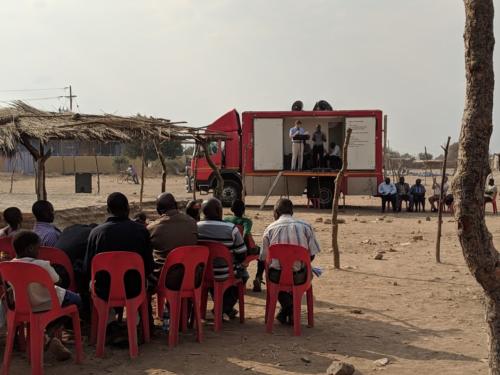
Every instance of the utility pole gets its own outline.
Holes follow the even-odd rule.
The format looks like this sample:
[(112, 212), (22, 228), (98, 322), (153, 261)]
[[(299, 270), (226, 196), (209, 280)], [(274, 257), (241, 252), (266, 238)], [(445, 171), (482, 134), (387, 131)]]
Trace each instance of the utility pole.
[(74, 98), (78, 97), (76, 95), (72, 95), (72, 87), (73, 86), (69, 85), (70, 86), (66, 88), (69, 88), (69, 96), (64, 96), (65, 98), (69, 98), (70, 107), (70, 111), (73, 112), (73, 98)]

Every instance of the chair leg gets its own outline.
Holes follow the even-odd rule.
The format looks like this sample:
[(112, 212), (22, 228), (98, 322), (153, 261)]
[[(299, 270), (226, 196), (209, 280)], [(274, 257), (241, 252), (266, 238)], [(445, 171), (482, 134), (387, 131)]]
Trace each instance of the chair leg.
[(129, 348), (129, 352), (130, 358), (136, 358), (138, 355), (137, 322), (137, 319), (139, 312), (138, 308), (133, 308), (127, 304), (127, 326), (128, 332)]
[(214, 303), (214, 331), (216, 332), (220, 331), (222, 327), (223, 301), (224, 292), (223, 288), (219, 285), (218, 284), (220, 283), (215, 283), (214, 288), (214, 298), (213, 296)]
[(292, 294), (293, 294), (293, 332), (294, 336), (300, 336), (301, 334), (301, 298), (302, 296), (298, 293), (294, 291)]
[(194, 315), (196, 323), (197, 335), (197, 340), (200, 344), (201, 343), (203, 339), (203, 328), (201, 318), (201, 312), (200, 299), (201, 299), (199, 294), (195, 293), (193, 297), (193, 305)]
[(43, 330), (39, 326), (35, 324), (31, 324), (30, 351), (31, 359), (32, 375), (43, 375), (43, 351), (44, 337)]
[(75, 363), (79, 364), (82, 362), (83, 358), (83, 349), (81, 333), (80, 321), (79, 314), (80, 313), (76, 312), (72, 314), (72, 322), (74, 335), (75, 347)]
[(238, 295), (239, 307), (240, 323), (244, 323), (245, 321), (245, 305), (244, 300), (245, 290), (246, 288), (244, 283), (239, 283), (238, 286), (238, 291), (239, 297)]
[(109, 308), (106, 306), (100, 313), (96, 308), (97, 318), (96, 316), (97, 322), (97, 334), (96, 353), (96, 357), (103, 357), (104, 353), (104, 349), (106, 337), (106, 333), (107, 323), (109, 312)]
[(312, 286), (307, 290), (306, 294), (307, 298), (307, 305), (308, 323), (308, 327), (314, 327), (314, 304), (313, 291)]
[[(266, 323), (266, 332), (268, 333), (272, 333), (272, 331), (274, 320), (274, 316), (276, 308), (278, 293), (278, 291), (273, 290), (269, 290), (268, 295), (268, 299), (266, 308), (267, 312)], [(269, 289), (269, 284), (268, 287)]]
[(14, 315), (12, 315), (12, 319), (8, 317), (7, 322), (7, 335), (4, 354), (2, 370), (2, 375), (9, 375), (9, 370), (13, 348), (15, 337), (16, 328), (15, 324)]
[(150, 341), (151, 334), (150, 330), (150, 326), (149, 317), (150, 319), (148, 308), (148, 304), (149, 303), (145, 302), (140, 306), (141, 312), (141, 320), (142, 324), (143, 338), (145, 343), (149, 343)]
[(172, 348), (177, 344), (181, 310), (181, 300), (180, 295), (168, 300), (169, 307), (170, 319), (170, 325), (169, 329), (168, 342), (169, 347)]

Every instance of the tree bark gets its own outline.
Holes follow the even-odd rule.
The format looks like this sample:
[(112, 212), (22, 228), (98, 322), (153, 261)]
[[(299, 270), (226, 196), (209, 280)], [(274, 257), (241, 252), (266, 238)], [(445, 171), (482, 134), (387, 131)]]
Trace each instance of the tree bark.
[(97, 183), (97, 193), (100, 194), (100, 173), (98, 159), (97, 155), (94, 153), (96, 167)]
[(338, 203), (344, 175), (347, 168), (348, 160), (347, 151), (352, 131), (349, 127), (347, 130), (344, 142), (343, 149), (342, 166), (335, 180), (334, 198), (333, 202), (332, 211), (332, 245), (333, 253), (334, 267), (338, 269), (340, 268), (340, 252), (338, 244), (338, 222), (337, 218), (338, 214)]
[(224, 181), (221, 174), (219, 169), (213, 161), (210, 156), (207, 142), (201, 142), (201, 146), (203, 149), (205, 156), (205, 158), (208, 164), (215, 174), (217, 182), (216, 185), (214, 189), (214, 196), (220, 199), (222, 197), (222, 193), (224, 185)]
[(143, 197), (144, 189), (144, 185), (145, 159), (145, 143), (144, 136), (141, 143), (142, 154), (141, 163), (141, 176), (140, 191), (140, 195), (139, 208), (142, 209)]
[(43, 142), (39, 140), (39, 149), (35, 148), (30, 142), (29, 138), (23, 135), (21, 138), (21, 144), (29, 151), (33, 158), (35, 162), (36, 166), (35, 187), (35, 191), (37, 196), (37, 200), (47, 200), (47, 195), (45, 183), (45, 163), (47, 159), (51, 156), (51, 149), (45, 154)]
[(442, 214), (444, 199), (444, 192), (443, 188), (446, 175), (447, 162), (449, 145), (450, 141), (450, 137), (448, 137), (446, 146), (442, 147), (444, 152), (444, 156), (442, 170), (441, 181), (441, 185), (438, 210), (437, 234), (435, 254), (436, 260), (437, 263), (441, 263), (440, 254), (440, 247), (442, 224)]
[(495, 271), (498, 270), (498, 253), (494, 247), (491, 235), (486, 226), (484, 215), (484, 188), (486, 178), (490, 171), (489, 162), (489, 143), (492, 131), (492, 118), (494, 81), (493, 60), (494, 38), (494, 9), (492, 0), (464, 0), (466, 19), (464, 38), (465, 49), (466, 97), (459, 143), (457, 172), (452, 184), (454, 197), (455, 213), (459, 238), (465, 259), (471, 273), (484, 290), (486, 299), (486, 318), (489, 329), (489, 341), (490, 351), (489, 360), (490, 374), (500, 375), (500, 279)]
[(166, 191), (166, 187), (167, 169), (166, 159), (161, 151), (160, 145), (157, 139), (156, 139), (152, 142), (154, 142), (155, 152), (156, 150), (157, 155), (162, 167), (162, 174), (161, 191), (162, 193)]

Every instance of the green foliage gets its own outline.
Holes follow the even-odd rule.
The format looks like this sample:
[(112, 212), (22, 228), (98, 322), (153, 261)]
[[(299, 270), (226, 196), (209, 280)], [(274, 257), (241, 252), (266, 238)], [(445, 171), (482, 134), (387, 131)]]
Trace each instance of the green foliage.
[[(160, 146), (161, 151), (166, 158), (170, 159), (174, 159), (175, 157), (183, 155), (183, 148), (181, 143), (177, 141), (164, 141)], [(137, 141), (137, 142), (126, 144), (124, 152), (126, 156), (133, 159), (142, 157), (141, 141)], [(154, 161), (158, 159), (154, 144), (152, 141), (146, 143), (145, 152), (145, 157), (146, 161)]]

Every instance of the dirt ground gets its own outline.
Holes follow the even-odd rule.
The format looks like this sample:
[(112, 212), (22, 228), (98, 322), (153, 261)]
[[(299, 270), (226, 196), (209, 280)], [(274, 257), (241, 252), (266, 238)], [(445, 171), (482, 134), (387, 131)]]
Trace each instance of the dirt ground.
[[(302, 337), (292, 337), (291, 328), (275, 325), (274, 334), (265, 334), (263, 318), (266, 294), (249, 291), (246, 296), (246, 322), (242, 325), (237, 321), (225, 323), (221, 332), (215, 335), (210, 321), (204, 326), (205, 342), (197, 344), (192, 333), (182, 334), (179, 346), (170, 351), (160, 330), (150, 344), (141, 346), (139, 359), (129, 360), (128, 351), (106, 347), (106, 358), (95, 358), (93, 347), (86, 345), (84, 364), (58, 363), (46, 356), (46, 374), (66, 375), (70, 372), (74, 374), (246, 374), (250, 373), (286, 375), (299, 374), (322, 374), (333, 360), (349, 362), (355, 366), (359, 374), (487, 374), (487, 338), (482, 293), (465, 266), (452, 218), (448, 212), (444, 217), (442, 245), (442, 264), (436, 264), (434, 258), (437, 215), (432, 213), (388, 213), (383, 216), (379, 213), (379, 199), (364, 197), (348, 197), (346, 210), (339, 215), (346, 221), (339, 228), (342, 270), (334, 270), (332, 264), (330, 225), (323, 222), (330, 216), (329, 211), (297, 208), (295, 216), (313, 223), (323, 251), (313, 262), (324, 270), (323, 276), (314, 280), (315, 307), (315, 328), (306, 328), (304, 314)], [(73, 186), (71, 177), (53, 177), (48, 181), (49, 197), (58, 209), (104, 203), (107, 192), (121, 190), (134, 200), (138, 191), (137, 186), (125, 184), (117, 186), (112, 177), (104, 176), (102, 195), (69, 194)], [(11, 205), (18, 205), (28, 212), (35, 196), (30, 192), (33, 181), (26, 178), (15, 180), (16, 194), (8, 194), (8, 181), (3, 177), (0, 182), (1, 209)], [(270, 209), (260, 212), (252, 206), (246, 214), (254, 220), (254, 237), (259, 240), (264, 229), (273, 220)], [(500, 249), (500, 217), (492, 215), (489, 205), (487, 219), (496, 247)], [(12, 374), (25, 374), (30, 370), (25, 355), (16, 352), (11, 369)], [(189, 197), (183, 190), (183, 178), (169, 179), (168, 185), (179, 198)], [(160, 181), (152, 179), (146, 183), (146, 197), (151, 200), (158, 191)], [(373, 361), (388, 357), (388, 364), (379, 368)], [(382, 261), (373, 259), (378, 252), (384, 252)], [(255, 273), (255, 264), (251, 264), (250, 275)], [(257, 197), (249, 202), (260, 202)], [(301, 198), (295, 201), (306, 202)]]

